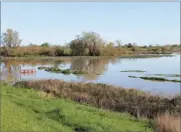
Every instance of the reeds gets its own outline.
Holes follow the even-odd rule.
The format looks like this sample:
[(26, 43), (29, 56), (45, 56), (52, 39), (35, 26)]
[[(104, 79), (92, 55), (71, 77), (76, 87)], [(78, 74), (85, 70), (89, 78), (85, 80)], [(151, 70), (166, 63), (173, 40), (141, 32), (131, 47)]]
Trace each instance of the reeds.
[(181, 131), (181, 127), (180, 116), (179, 114), (173, 114), (175, 115), (166, 113), (161, 115), (160, 115), (155, 118), (155, 132), (179, 132)]

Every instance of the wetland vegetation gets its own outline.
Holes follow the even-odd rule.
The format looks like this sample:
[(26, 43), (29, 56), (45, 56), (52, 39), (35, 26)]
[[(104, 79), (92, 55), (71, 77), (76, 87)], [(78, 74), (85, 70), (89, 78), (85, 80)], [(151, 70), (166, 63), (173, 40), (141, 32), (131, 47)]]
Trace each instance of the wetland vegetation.
[(58, 73), (69, 74), (76, 74), (74, 75), (86, 74), (86, 72), (82, 71), (75, 71), (77, 70), (73, 71), (70, 69), (65, 69), (63, 70), (59, 68), (53, 67), (38, 67), (39, 70), (44, 70), (48, 72)]
[(163, 81), (174, 82), (181, 82), (181, 80), (171, 80), (161, 77), (138, 77), (145, 80), (159, 81)]
[(124, 70), (122, 71), (120, 72), (145, 72), (147, 71), (139, 70)]
[(24, 81), (16, 83), (15, 86), (30, 88), (37, 90), (42, 91), (46, 93), (50, 93), (57, 97), (65, 99), (70, 99), (76, 102), (89, 104), (95, 107), (121, 112), (127, 112), (132, 115), (139, 118), (142, 117), (152, 118), (159, 114), (161, 114), (165, 111), (167, 111), (171, 113), (174, 112), (180, 112), (180, 104), (179, 103), (181, 100), (180, 96), (176, 96), (170, 99), (164, 97), (153, 95), (134, 89), (126, 89), (105, 84), (99, 83), (98, 84), (92, 83), (72, 83), (66, 82), (59, 80), (52, 80), (47, 80)]
[(79, 35), (76, 35), (76, 38), (71, 41), (64, 46), (57, 45), (53, 45), (47, 42), (40, 44), (32, 44), (32, 43), (27, 46), (21, 46), (21, 41), (23, 41), (19, 38), (19, 34), (18, 32), (13, 30), (14, 29), (8, 29), (3, 33), (2, 37), (2, 41), (3, 45), (0, 50), (0, 55), (4, 57), (13, 57), (44, 56), (49, 56), (53, 57), (58, 56), (137, 56), (157, 54), (157, 55), (162, 54), (170, 54), (174, 52), (180, 52), (180, 44), (164, 45), (158, 45), (140, 46), (135, 43), (133, 43), (123, 44), (121, 40), (117, 40), (113, 42), (108, 42), (103, 39), (98, 33), (94, 32), (83, 32)]
[[(180, 82), (177, 78), (181, 76), (178, 74), (172, 74), (167, 73), (167, 69), (156, 67), (157, 73), (166, 73), (168, 74), (150, 74), (152, 77), (139, 75), (148, 72), (153, 63), (163, 63), (166, 59), (166, 65), (171, 62), (165, 57), (172, 57), (172, 53), (180, 52), (180, 44), (164, 45), (158, 45), (140, 46), (135, 43), (124, 44), (119, 40), (112, 42), (106, 42), (98, 33), (92, 32), (84, 32), (63, 46), (58, 44), (54, 45), (48, 43), (38, 44), (30, 44), (26, 46), (22, 46), (19, 37), (18, 32), (8, 29), (3, 35), (3, 45), (0, 49), (0, 62), (2, 71), (0, 75), (3, 80), (10, 80), (16, 84), (12, 86), (4, 83), (2, 85), (2, 93), (3, 101), (2, 118), (3, 122), (2, 127), (3, 130), (13, 130), (22, 131), (30, 130), (35, 131), (46, 130), (51, 131), (64, 130), (72, 132), (95, 132), (108, 131), (112, 132), (129, 131), (148, 131), (174, 132), (179, 130), (179, 124), (180, 118), (177, 116), (180, 112), (180, 106), (181, 96), (168, 97), (151, 94), (137, 89), (131, 89), (126, 87), (145, 87), (145, 91), (152, 87), (168, 89), (178, 87), (178, 85), (172, 82)], [(34, 80), (27, 77), (32, 75), (22, 75), (20, 72), (20, 67), (27, 68), (35, 68), (37, 71), (33, 77)], [(171, 82), (167, 85), (155, 82), (149, 83), (143, 80), (166, 81)], [(153, 57), (163, 57), (163, 61), (158, 60), (154, 60)], [(125, 69), (133, 69), (133, 60), (135, 68), (140, 70), (122, 70)], [(123, 84), (126, 88), (114, 86)], [(148, 69), (144, 69), (142, 60), (145, 59), (144, 65)], [(71, 82), (70, 79), (74, 79), (78, 82)], [(46, 76), (48, 79), (38, 80)], [(178, 73), (178, 68), (177, 69), (172, 73)], [(130, 71), (134, 75), (127, 75)], [(171, 77), (174, 79), (168, 79), (163, 77)], [(50, 79), (52, 76), (59, 79)], [(154, 61), (148, 61), (151, 57)], [(130, 78), (141, 78), (139, 79), (132, 79)], [(167, 126), (166, 123), (172, 124)], [(150, 70), (150, 73), (155, 73)]]

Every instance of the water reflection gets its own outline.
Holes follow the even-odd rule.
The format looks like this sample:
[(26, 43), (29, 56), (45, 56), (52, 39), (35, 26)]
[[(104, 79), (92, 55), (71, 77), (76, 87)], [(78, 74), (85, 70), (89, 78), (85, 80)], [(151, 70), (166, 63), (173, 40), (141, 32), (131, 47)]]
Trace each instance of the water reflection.
[[(84, 81), (85, 80), (94, 80), (98, 79), (100, 75), (104, 74), (108, 69), (108, 65), (109, 63), (114, 64), (118, 62), (119, 62), (117, 58), (101, 58), (103, 59), (98, 58), (94, 58), (90, 59), (75, 59), (57, 60), (48, 59), (40, 60), (7, 60), (1, 63), (2, 75), (2, 79), (8, 81), (16, 81), (20, 80), (24, 77), (27, 76), (31, 76), (36, 74), (38, 73), (21, 73), (20, 70), (20, 65), (21, 67), (21, 68), (26, 69), (36, 68), (39, 66), (49, 66), (63, 68), (69, 68), (72, 70), (78, 70), (87, 72), (89, 74), (86, 74), (82, 75)], [(80, 79), (80, 76), (77, 76), (77, 79)]]
[(104, 73), (106, 70), (107, 72), (107, 67), (108, 69), (107, 65), (109, 62), (109, 60), (107, 59), (75, 59), (77, 60), (72, 60), (70, 69), (73, 70), (79, 70), (84, 71), (89, 74), (84, 74), (83, 76), (85, 80), (96, 80), (99, 76), (100, 75)]
[(21, 79), (20, 76), (20, 69), (19, 65), (17, 65), (13, 63), (12, 63), (9, 61), (3, 61), (5, 62), (1, 63), (1, 78), (2, 80), (6, 80), (10, 82), (19, 81)]
[[(180, 92), (180, 83), (162, 82), (155, 82), (147, 81), (139, 79), (130, 78), (127, 76), (146, 76), (146, 74), (180, 74), (180, 55), (178, 55), (174, 57), (148, 58), (116, 58), (111, 57), (111, 58), (106, 57), (100, 58), (94, 57), (96, 58), (67, 58), (69, 57), (55, 59), (31, 60), (8, 60), (0, 62), (1, 66), (1, 73), (0, 75), (1, 79), (11, 82), (27, 79), (61, 79), (66, 81), (87, 82), (96, 82), (103, 83), (120, 86), (126, 88), (136, 88), (142, 90), (154, 92), (154, 91), (158, 92), (175, 93), (173, 94)], [(69, 68), (72, 70), (79, 70), (87, 72), (89, 74), (85, 74), (78, 76), (72, 74), (68, 75), (53, 73), (47, 72), (43, 70), (38, 70), (37, 68), (40, 66), (47, 66), (58, 67), (61, 69), (65, 69)], [(129, 73), (119, 72), (122, 70), (143, 70), (147, 73)], [(22, 69), (36, 69), (35, 73), (21, 73), (20, 70), (20, 65)]]

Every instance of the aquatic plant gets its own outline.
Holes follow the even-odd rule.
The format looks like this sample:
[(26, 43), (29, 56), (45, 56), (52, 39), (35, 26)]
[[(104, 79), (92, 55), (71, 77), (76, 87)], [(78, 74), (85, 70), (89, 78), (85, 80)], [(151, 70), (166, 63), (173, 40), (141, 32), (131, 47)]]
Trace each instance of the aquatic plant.
[(47, 69), (52, 67), (38, 67), (39, 70), (44, 70)]
[(174, 82), (181, 82), (180, 80), (170, 80), (165, 78), (159, 77), (138, 77), (145, 80), (161, 81), (165, 81)]
[(46, 68), (45, 71), (57, 73), (61, 73), (63, 71), (61, 69), (54, 67), (49, 67), (51, 68)]
[(72, 73), (76, 75), (86, 74), (86, 72), (82, 71), (73, 71)]
[(122, 71), (120, 72), (145, 72), (147, 71), (137, 70), (124, 70)]
[(133, 78), (137, 78), (139, 77), (133, 76), (129, 76), (128, 77)]
[(66, 70), (62, 70), (61, 73), (66, 74), (71, 74), (73, 72), (69, 69), (64, 69)]
[(158, 76), (171, 77), (181, 77), (181, 75), (179, 74), (154, 74), (152, 75)]

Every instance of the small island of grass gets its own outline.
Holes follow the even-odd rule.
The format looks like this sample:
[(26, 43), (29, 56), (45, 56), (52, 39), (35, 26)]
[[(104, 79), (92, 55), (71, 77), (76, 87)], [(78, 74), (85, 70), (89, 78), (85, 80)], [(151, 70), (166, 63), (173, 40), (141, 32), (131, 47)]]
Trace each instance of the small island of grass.
[(129, 76), (128, 77), (133, 78), (137, 78), (139, 77), (133, 76)]
[(39, 70), (44, 70), (48, 72), (58, 73), (67, 74), (73, 74), (77, 75), (86, 74), (86, 72), (82, 71), (78, 70), (80, 71), (73, 71), (70, 69), (65, 69), (63, 70), (59, 68), (53, 67), (38, 67)]
[(122, 71), (120, 72), (145, 72), (147, 71), (139, 70), (124, 70)]
[(159, 77), (138, 77), (145, 80), (161, 81), (165, 81), (172, 82), (181, 82), (180, 80), (170, 80), (165, 78)]

